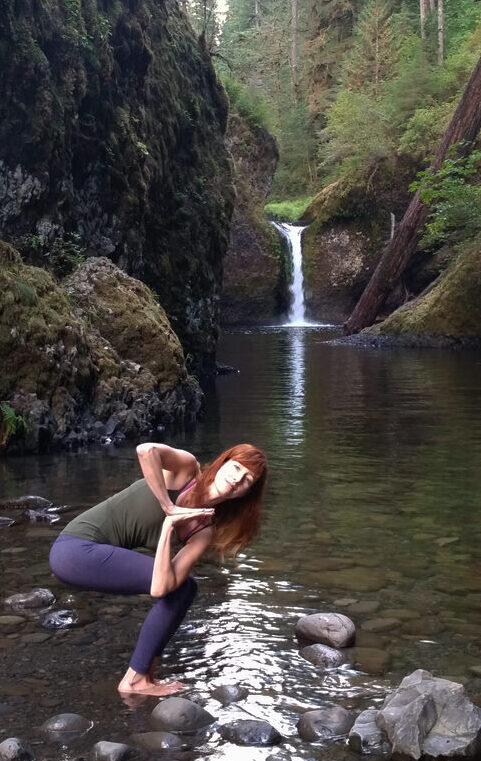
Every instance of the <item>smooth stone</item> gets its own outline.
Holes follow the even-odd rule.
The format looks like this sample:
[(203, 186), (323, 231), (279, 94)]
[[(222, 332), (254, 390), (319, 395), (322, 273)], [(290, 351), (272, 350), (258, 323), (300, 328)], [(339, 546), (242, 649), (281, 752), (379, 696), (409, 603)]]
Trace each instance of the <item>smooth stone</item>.
[(377, 723), (387, 734), (392, 746), (393, 755), (406, 756), (417, 759), (422, 755), (438, 759), (447, 758), (479, 758), (481, 747), (481, 709), (473, 704), (468, 698), (461, 684), (436, 677), (421, 668), (403, 679), (398, 688), (386, 698), (377, 718)]
[(79, 617), (75, 610), (58, 610), (50, 612), (43, 620), (42, 625), (44, 628), (52, 630), (65, 629), (75, 625), (79, 623)]
[(43, 588), (37, 588), (28, 592), (15, 594), (5, 599), (4, 603), (6, 607), (17, 609), (20, 608), (45, 608), (55, 603), (56, 599), (54, 595), (49, 589)]
[(390, 654), (383, 650), (377, 648), (361, 647), (350, 648), (347, 654), (351, 663), (362, 671), (372, 674), (384, 673), (388, 668), (390, 661)]
[(378, 570), (360, 566), (331, 571), (327, 570), (322, 573), (322, 584), (323, 588), (337, 588), (345, 590), (351, 590), (354, 592), (374, 592), (378, 591), (385, 586), (386, 578), (386, 574)]
[(314, 665), (323, 667), (327, 669), (332, 668), (336, 668), (346, 661), (346, 656), (340, 651), (323, 644), (314, 644), (305, 647), (300, 650), (300, 655)]
[(356, 719), (348, 735), (348, 744), (356, 751), (360, 753), (368, 752), (387, 743), (387, 737), (383, 731), (377, 726), (376, 719), (379, 711), (375, 709), (367, 709), (360, 714)]
[(0, 625), (5, 626), (16, 626), (25, 623), (26, 619), (22, 617), (14, 615), (4, 615), (0, 617)]
[(155, 752), (181, 748), (184, 744), (182, 740), (178, 736), (168, 732), (160, 731), (152, 731), (154, 732), (138, 733), (132, 734), (131, 737), (132, 742), (138, 747), (151, 752)]
[(402, 627), (402, 632), (406, 634), (415, 635), (423, 637), (435, 635), (442, 631), (444, 627), (439, 618), (430, 616), (432, 617), (421, 617), (404, 623)]
[(18, 737), (7, 737), (7, 739), (0, 743), (0, 761), (35, 761), (35, 755), (32, 749), (28, 743)]
[(375, 600), (370, 600), (366, 601), (361, 601), (349, 606), (349, 613), (364, 614), (368, 614), (376, 612), (380, 606), (380, 602)]
[(390, 609), (385, 609), (379, 612), (379, 617), (395, 618), (401, 621), (406, 621), (418, 618), (420, 617), (420, 613), (409, 609), (399, 608), (394, 608)]
[(249, 693), (247, 688), (237, 685), (223, 685), (216, 688), (212, 693), (212, 697), (220, 702), (224, 706), (245, 699)]
[(21, 642), (27, 644), (39, 644), (49, 639), (51, 635), (47, 633), (39, 632), (35, 632), (28, 634), (21, 636)]
[(309, 641), (330, 646), (336, 648), (348, 647), (355, 640), (355, 626), (351, 619), (344, 615), (339, 613), (317, 613), (305, 616), (298, 620), (295, 629), (296, 636), (300, 639), (305, 639)]
[(272, 746), (282, 741), (282, 735), (266, 721), (256, 720), (247, 720), (241, 719), (228, 724), (219, 726), (219, 732), (223, 739), (234, 744), (245, 746)]
[(351, 598), (347, 597), (348, 598), (340, 598), (336, 600), (335, 599), (333, 604), (337, 607), (337, 606), (344, 607), (350, 606), (358, 602), (359, 601), (355, 598)]
[(93, 761), (120, 761), (132, 753), (133, 749), (129, 746), (125, 744), (106, 741), (99, 741), (92, 748)]
[(54, 716), (46, 720), (40, 727), (41, 731), (47, 736), (49, 740), (64, 743), (77, 738), (87, 733), (94, 725), (95, 723), (78, 714), (72, 713), (62, 713)]
[(35, 755), (29, 744), (20, 738), (12, 737), (0, 742), (0, 761), (35, 761)]
[(380, 618), (372, 619), (365, 621), (361, 624), (361, 628), (369, 632), (381, 632), (390, 630), (401, 624), (401, 620), (394, 618), (384, 618)]
[(307, 741), (312, 742), (319, 740), (340, 737), (347, 735), (354, 723), (355, 719), (355, 713), (340, 706), (333, 707), (309, 711), (302, 715), (298, 722), (297, 726), (298, 732), (301, 738)]
[(0, 500), (0, 509), (38, 509), (47, 510), (53, 506), (52, 502), (42, 497), (34, 495), (26, 495), (18, 498)]
[(203, 727), (213, 723), (215, 719), (212, 715), (200, 706), (185, 698), (177, 697), (163, 699), (154, 709), (151, 714), (151, 721), (156, 728), (167, 731), (189, 732)]

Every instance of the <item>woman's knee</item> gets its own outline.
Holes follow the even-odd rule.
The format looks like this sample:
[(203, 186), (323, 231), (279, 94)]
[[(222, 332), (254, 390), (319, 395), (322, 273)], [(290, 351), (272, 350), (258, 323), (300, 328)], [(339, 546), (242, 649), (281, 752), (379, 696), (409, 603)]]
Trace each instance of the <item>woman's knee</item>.
[(189, 576), (181, 587), (184, 593), (189, 605), (191, 604), (195, 597), (197, 593), (198, 589), (198, 585), (196, 581), (193, 576)]

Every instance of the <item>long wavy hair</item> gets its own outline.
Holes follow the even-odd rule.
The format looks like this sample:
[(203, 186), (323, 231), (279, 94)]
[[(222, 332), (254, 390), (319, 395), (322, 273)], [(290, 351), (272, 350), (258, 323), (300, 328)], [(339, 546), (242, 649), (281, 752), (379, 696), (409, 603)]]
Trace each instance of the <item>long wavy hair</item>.
[(216, 505), (215, 513), (212, 519), (215, 531), (212, 547), (218, 550), (222, 558), (227, 552), (235, 555), (253, 539), (260, 529), (262, 500), (267, 473), (267, 460), (265, 454), (259, 449), (250, 444), (239, 444), (225, 451), (211, 463), (204, 466), (193, 487), (189, 490), (183, 503), (186, 506), (201, 506), (205, 501), (208, 490), (215, 478), (217, 472), (227, 460), (235, 460), (252, 472), (254, 479), (253, 484), (243, 496), (226, 500)]

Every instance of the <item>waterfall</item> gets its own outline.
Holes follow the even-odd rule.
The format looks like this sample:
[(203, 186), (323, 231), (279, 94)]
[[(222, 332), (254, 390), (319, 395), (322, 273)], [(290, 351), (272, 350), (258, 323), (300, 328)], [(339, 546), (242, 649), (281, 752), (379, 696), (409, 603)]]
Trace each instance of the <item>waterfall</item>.
[(302, 255), (301, 236), (305, 226), (297, 226), (286, 223), (271, 222), (278, 231), (287, 241), (293, 267), (293, 279), (290, 287), (291, 299), (291, 306), (288, 317), (288, 325), (309, 325), (306, 321), (305, 312), (302, 266)]

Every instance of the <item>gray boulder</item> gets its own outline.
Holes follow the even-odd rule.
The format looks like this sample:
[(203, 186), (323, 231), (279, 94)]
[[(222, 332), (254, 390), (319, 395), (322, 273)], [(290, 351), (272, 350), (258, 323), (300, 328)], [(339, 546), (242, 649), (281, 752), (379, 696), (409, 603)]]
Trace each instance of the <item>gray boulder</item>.
[(35, 756), (29, 744), (19, 738), (11, 737), (0, 743), (0, 761), (35, 761)]
[(28, 592), (15, 594), (5, 599), (5, 606), (14, 609), (19, 609), (46, 608), (55, 603), (56, 599), (54, 595), (50, 590), (43, 588), (37, 588)]
[(340, 706), (336, 706), (327, 708), (309, 711), (302, 715), (297, 725), (298, 732), (302, 739), (311, 742), (326, 739), (330, 739), (347, 735), (354, 723), (355, 719), (355, 713)]
[(249, 694), (247, 688), (237, 685), (223, 685), (216, 688), (212, 693), (212, 697), (220, 702), (224, 706), (245, 699)]
[(354, 642), (355, 636), (355, 626), (352, 620), (343, 614), (335, 613), (317, 613), (302, 617), (297, 623), (295, 629), (296, 636), (301, 640), (305, 640), (322, 644), (335, 648), (342, 648), (350, 646)]
[(156, 729), (175, 732), (190, 732), (206, 726), (214, 722), (215, 718), (200, 706), (187, 699), (179, 697), (171, 697), (161, 701), (152, 712), (151, 716), (151, 720)]
[(379, 711), (375, 709), (367, 709), (360, 714), (356, 719), (349, 733), (348, 740), (349, 745), (356, 751), (360, 753), (371, 751), (374, 749), (379, 748), (386, 744), (387, 738), (386, 734), (381, 730), (376, 721)]
[(54, 716), (48, 719), (42, 724), (40, 728), (50, 741), (68, 744), (86, 734), (93, 726), (94, 722), (74, 713), (62, 713)]
[(471, 759), (478, 758), (481, 751), (481, 708), (473, 705), (466, 695), (462, 685), (445, 679), (436, 678), (429, 672), (419, 669), (403, 679), (397, 690), (387, 697), (376, 719), (378, 726), (385, 731), (393, 747), (392, 753), (418, 759), (423, 755), (438, 759), (451, 757)]
[(93, 761), (120, 761), (129, 756), (132, 752), (132, 748), (125, 744), (106, 741), (99, 741), (92, 747), (92, 755)]
[(282, 741), (282, 737), (278, 731), (271, 726), (268, 722), (260, 720), (245, 720), (241, 719), (219, 727), (219, 732), (224, 740), (238, 745), (247, 746), (272, 746)]
[(318, 644), (314, 644), (305, 647), (300, 650), (300, 655), (314, 665), (323, 667), (326, 669), (337, 667), (346, 661), (345, 655), (340, 651), (326, 645)]
[(182, 740), (178, 736), (168, 732), (158, 731), (153, 732), (137, 733), (132, 735), (131, 738), (132, 742), (138, 747), (150, 752), (154, 752), (174, 750), (181, 748), (184, 744)]

